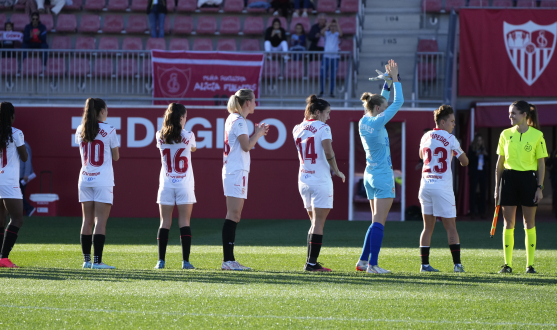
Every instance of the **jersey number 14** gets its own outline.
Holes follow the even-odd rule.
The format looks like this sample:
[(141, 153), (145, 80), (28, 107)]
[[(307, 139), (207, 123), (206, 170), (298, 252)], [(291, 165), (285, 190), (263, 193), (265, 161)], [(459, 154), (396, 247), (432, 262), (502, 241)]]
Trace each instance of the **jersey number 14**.
[(188, 168), (188, 159), (186, 156), (182, 156), (182, 154), (185, 150), (185, 148), (179, 148), (175, 153), (173, 158), (170, 149), (163, 149), (163, 155), (166, 165), (166, 169), (167, 173), (172, 173), (174, 167), (174, 172), (180, 174), (186, 173)]
[(314, 137), (310, 137), (306, 139), (305, 156), (304, 156), (302, 138), (297, 138), (296, 140), (296, 144), (298, 148), (300, 156), (300, 159), (302, 164), (307, 160), (311, 160), (311, 164), (315, 164), (318, 157), (316, 153), (315, 152), (315, 146)]

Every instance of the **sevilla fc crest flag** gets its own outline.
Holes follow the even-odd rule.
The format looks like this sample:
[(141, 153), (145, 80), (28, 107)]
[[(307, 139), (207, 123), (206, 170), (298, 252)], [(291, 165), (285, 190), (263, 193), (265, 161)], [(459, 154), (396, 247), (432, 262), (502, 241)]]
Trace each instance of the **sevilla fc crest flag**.
[(461, 11), (461, 21), (459, 95), (464, 96), (556, 96), (555, 87), (557, 83), (557, 59), (555, 55), (555, 48), (557, 40), (557, 10), (479, 10), (470, 9)]

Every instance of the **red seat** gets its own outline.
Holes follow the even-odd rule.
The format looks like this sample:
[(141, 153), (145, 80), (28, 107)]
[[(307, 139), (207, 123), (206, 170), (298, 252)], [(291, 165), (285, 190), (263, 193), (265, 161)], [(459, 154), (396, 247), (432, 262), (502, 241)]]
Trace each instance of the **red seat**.
[(193, 12), (195, 11), (197, 7), (197, 3), (196, 0), (178, 0), (177, 6), (176, 7), (176, 11), (179, 12)]
[(460, 9), (461, 8), (466, 6), (466, 0), (445, 0), (445, 10), (448, 12), (450, 12), (453, 8), (457, 13)]
[[(273, 21), (277, 18), (279, 19), (281, 23), (281, 27), (287, 30), (288, 27), (286, 18), (285, 17), (281, 17), (271, 16), (267, 21), (267, 28), (272, 26)], [(309, 33), (309, 31), (305, 32), (308, 33)]]
[(103, 33), (121, 33), (124, 29), (124, 23), (123, 16), (119, 14), (115, 15), (107, 15), (104, 17), (104, 21), (102, 29)]
[(198, 19), (197, 23), (196, 34), (214, 34), (217, 30), (217, 25), (216, 18), (213, 16), (200, 16)]
[(359, 5), (360, 1), (358, 0), (341, 0), (341, 2), (340, 9), (341, 13), (357, 13), (359, 10)]
[(170, 40), (169, 50), (172, 51), (188, 51), (189, 49), (189, 41), (186, 39), (184, 39), (174, 38)]
[(217, 51), (228, 51), (233, 52), (237, 51), (237, 47), (236, 40), (234, 39), (219, 39), (217, 43)]
[(77, 20), (75, 15), (73, 14), (59, 14), (57, 19), (56, 30), (58, 32), (75, 32), (77, 28)]
[(240, 21), (239, 17), (235, 16), (226, 16), (222, 18), (219, 31), (221, 35), (237, 35), (240, 31), (241, 30)]
[[(149, 0), (132, 0), (131, 7), (130, 5), (130, 10), (133, 12), (146, 12), (147, 7), (149, 2)], [(168, 3), (167, 5), (167, 12), (168, 10)]]
[(417, 52), (439, 52), (437, 40), (433, 39), (420, 39), (418, 43)]
[(225, 0), (224, 2), (224, 6), (223, 8), (224, 12), (242, 12), (244, 8), (244, 0)]
[(98, 49), (101, 50), (118, 50), (120, 49), (118, 39), (117, 37), (101, 37), (99, 41)]
[(468, 6), (471, 7), (488, 7), (489, 5), (489, 0), (470, 0)]
[(339, 46), (340, 51), (348, 51), (352, 53), (354, 52), (354, 41), (351, 37), (350, 39), (342, 39)]
[(66, 4), (63, 8), (64, 11), (81, 11), (83, 5), (82, 0), (73, 0), (71, 5)]
[(128, 33), (135, 33), (144, 34), (148, 30), (147, 17), (146, 15), (130, 15), (127, 22), (126, 31)]
[(356, 16), (351, 16), (349, 17), (341, 17), (338, 19), (338, 23), (344, 35), (352, 35), (357, 33), (357, 27)]
[(23, 60), (21, 71), (21, 75), (24, 76), (36, 76), (43, 73), (43, 61), (41, 57), (39, 57), (41, 56), (33, 58), (29, 57)]
[(138, 64), (136, 59), (123, 57), (125, 58), (123, 58), (118, 60), (117, 65), (117, 73), (118, 77), (132, 77), (138, 74)]
[(0, 13), (0, 29), (4, 30), (4, 26), (6, 21), (6, 15), (4, 13)]
[(536, 6), (536, 0), (517, 0), (516, 7), (527, 8), (537, 7)]
[(269, 78), (278, 78), (281, 74), (280, 65), (279, 61), (273, 61), (265, 60), (264, 63), (262, 73), (262, 79)]
[(164, 27), (165, 34), (170, 34), (171, 30), (171, 22), (172, 24), (170, 17), (166, 17)]
[(165, 38), (149, 38), (147, 41), (146, 46), (146, 50), (150, 50), (154, 49), (159, 50), (166, 50), (166, 43), (164, 39)]
[(513, 0), (493, 0), (492, 7), (513, 7)]
[(422, 0), (422, 11), (431, 12), (439, 12), (442, 10), (442, 6), (443, 0)]
[[(247, 7), (247, 11), (251, 13), (255, 13), (260, 12), (262, 13), (266, 12), (266, 9), (260, 8), (253, 8)], [(248, 0), (248, 6), (252, 3), (262, 1), (260, 0)]]
[[(306, 34), (308, 34), (311, 28), (311, 26), (310, 21), (308, 17), (292, 17), (292, 19), (290, 25), (290, 34), (294, 34), (295, 32), (295, 28), (297, 24), (301, 24), (304, 28)], [(345, 32), (343, 30), (343, 33), (347, 33)]]
[(321, 61), (310, 61), (308, 67), (308, 78), (310, 78), (315, 79), (320, 77), (320, 75)]
[(317, 4), (317, 9), (316, 7), (317, 12), (322, 13), (334, 13), (337, 9), (337, 0), (319, 0)]
[(113, 63), (112, 59), (104, 58), (97, 58), (94, 63), (93, 74), (94, 76), (101, 77), (111, 77), (114, 71), (113, 70)]
[(71, 45), (71, 41), (70, 37), (66, 36), (54, 36), (50, 46), (51, 49), (60, 49), (65, 50), (72, 49)]
[(194, 40), (194, 41), (192, 50), (197, 51), (213, 51), (213, 44), (211, 39), (202, 38), (198, 38)]
[(345, 80), (348, 75), (349, 65), (348, 61), (339, 61), (336, 77), (338, 79)]
[[(53, 29), (54, 25), (52, 14), (41, 14), (40, 16), (40, 20), (42, 24), (44, 24), (48, 32), (49, 32)], [(2, 24), (2, 28), (3, 30), (3, 26)]]
[(16, 75), (18, 71), (18, 62), (16, 58), (14, 57), (7, 57), (5, 58), (0, 58), (0, 74), (3, 75)]
[(436, 68), (434, 63), (417, 63), (417, 71), (418, 81), (428, 81), (435, 80), (437, 76), (436, 73)]
[(77, 37), (76, 40), (75, 47), (76, 51), (77, 49), (84, 50), (92, 50), (96, 49), (95, 43), (96, 45), (95, 38), (93, 37)]
[(303, 61), (288, 61), (285, 66), (285, 78), (290, 79), (302, 79), (304, 76), (304, 68)]
[(245, 18), (243, 31), (244, 35), (256, 35), (260, 36), (262, 35), (264, 31), (264, 26), (263, 19), (264, 18), (260, 17), (249, 16)]
[(84, 9), (90, 11), (100, 11), (104, 9), (105, 5), (105, 0), (86, 0), (85, 4)]
[[(108, 1), (107, 10), (110, 11), (126, 11), (127, 7), (128, 9), (129, 4), (128, 0), (110, 0)], [(148, 6), (145, 6), (144, 10), (146, 10), (146, 7)]]
[[(176, 7), (176, 5), (175, 0), (168, 0), (167, 3), (167, 12), (169, 13), (173, 13)], [(146, 9), (146, 6), (145, 7)]]
[(557, 8), (557, 1), (551, 0), (541, 0), (540, 5), (541, 8)]
[(65, 59), (63, 58), (50, 58), (47, 63), (45, 74), (50, 77), (56, 76), (59, 77), (64, 76), (66, 71), (65, 64)]
[(131, 51), (143, 50), (143, 47), (142, 38), (136, 37), (127, 37), (123, 39), (122, 50), (133, 50)]
[(97, 33), (100, 29), (100, 17), (97, 15), (83, 15), (81, 16), (80, 25), (78, 31), (81, 33)]
[(175, 20), (174, 21), (173, 34), (177, 35), (180, 34), (191, 34), (193, 29), (193, 21), (192, 17), (186, 16), (176, 16)]
[(243, 39), (241, 40), (240, 49), (242, 51), (261, 51), (260, 39)]
[(89, 74), (91, 69), (90, 66), (90, 62), (88, 59), (80, 58), (70, 58), (69, 65), (69, 75), (70, 77), (85, 76)]
[[(18, 31), (23, 32), (25, 28), (26, 25), (30, 24), (30, 19), (28, 15), (21, 13), (15, 13), (11, 16), (10, 20), (14, 25), (14, 31)], [(1, 26), (0, 28), (3, 30), (5, 26)]]

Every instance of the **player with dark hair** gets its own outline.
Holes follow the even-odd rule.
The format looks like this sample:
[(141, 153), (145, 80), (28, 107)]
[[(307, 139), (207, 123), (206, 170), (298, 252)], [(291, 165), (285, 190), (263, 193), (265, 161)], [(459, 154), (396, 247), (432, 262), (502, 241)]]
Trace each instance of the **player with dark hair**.
[(526, 273), (537, 273), (533, 267), (536, 242), (535, 216), (537, 205), (543, 197), (543, 185), (545, 173), (545, 165), (544, 158), (548, 156), (546, 145), (543, 134), (540, 130), (538, 112), (535, 106), (525, 101), (514, 101), (509, 108), (509, 117), (513, 127), (506, 129), (501, 133), (497, 150), (498, 157), (496, 169), (495, 204), (500, 199), (505, 226), (503, 233), (503, 243), (505, 263), (499, 273), (512, 273), (512, 257), (514, 245), (514, 231), (517, 206), (522, 206), (523, 219), (525, 234), (525, 246), (527, 253)]
[(320, 265), (317, 261), (322, 245), (324, 223), (333, 205), (333, 184), (331, 176), (331, 170), (345, 182), (345, 175), (339, 171), (332, 146), (332, 137), (331, 128), (325, 123), (330, 117), (330, 103), (312, 94), (306, 101), (307, 105), (304, 116), (304, 121), (293, 128), (293, 135), (300, 161), (298, 180), (299, 191), (311, 222), (311, 226), (308, 232), (308, 238), (307, 245), (308, 249), (307, 258), (304, 270), (309, 271), (321, 271), (330, 272), (331, 270)]
[(190, 153), (196, 151), (196, 141), (193, 133), (184, 129), (187, 117), (187, 110), (183, 104), (171, 103), (165, 112), (163, 126), (156, 134), (156, 144), (160, 151), (162, 166), (159, 178), (159, 187), (157, 201), (159, 206), (161, 223), (157, 234), (159, 259), (154, 269), (165, 269), (165, 258), (174, 205), (177, 205), (179, 216), (179, 225), (183, 259), (182, 264), (182, 269), (192, 269), (196, 268), (189, 262), (191, 243), (191, 236), (190, 221), (193, 205), (196, 201), (194, 189), (194, 179)]
[[(81, 125), (77, 128), (75, 136), (75, 143), (79, 145), (82, 165), (80, 172), (78, 184), (79, 200), (82, 205), (83, 221), (81, 232), (81, 243), (84, 259), (83, 268), (104, 269), (114, 269), (115, 267), (107, 265), (101, 261), (105, 242), (106, 225), (113, 202), (114, 175), (112, 161), (119, 160), (119, 143), (115, 128), (105, 122), (108, 115), (107, 104), (100, 98), (88, 98), (85, 104)], [(92, 243), (94, 247), (94, 260), (91, 264), (91, 247)]]
[(419, 155), (424, 161), (419, 194), (419, 198), (422, 209), (424, 227), (420, 238), (421, 272), (439, 272), (429, 264), (429, 258), (431, 238), (437, 217), (440, 217), (447, 232), (449, 246), (452, 256), (454, 265), (453, 272), (464, 272), (460, 256), (460, 244), (459, 237), (456, 227), (456, 203), (453, 189), (451, 163), (453, 155), (457, 158), (462, 166), (467, 166), (469, 161), (455, 136), (451, 134), (455, 126), (455, 116), (452, 107), (448, 105), (443, 105), (434, 112), (434, 119), (437, 127), (423, 135), (420, 144)]
[[(19, 176), (20, 160), (27, 161), (28, 156), (25, 145), (24, 136), (21, 130), (12, 127), (15, 117), (15, 108), (10, 102), (2, 102), (0, 105), (0, 163), (1, 167), (0, 176), (0, 238), (1, 246), (0, 255), (0, 267), (11, 268), (19, 268), (9, 259), (9, 255), (17, 239), (19, 230), (23, 223), (23, 196), (19, 184)], [(7, 213), (10, 214), (11, 219), (4, 232)]]

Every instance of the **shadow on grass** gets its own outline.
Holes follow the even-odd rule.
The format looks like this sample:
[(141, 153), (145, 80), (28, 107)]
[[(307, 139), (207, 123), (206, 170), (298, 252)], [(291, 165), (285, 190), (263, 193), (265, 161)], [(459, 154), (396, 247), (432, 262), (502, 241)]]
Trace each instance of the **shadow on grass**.
[(486, 274), (486, 275), (410, 274), (373, 275), (362, 273), (347, 273), (335, 272), (329, 273), (287, 272), (257, 271), (237, 272), (214, 270), (179, 271), (131, 270), (101, 270), (79, 269), (45, 268), (21, 268), (19, 269), (8, 269), (0, 271), (0, 278), (62, 281), (75, 280), (119, 282), (138, 281), (159, 281), (190, 282), (224, 284), (251, 284), (294, 285), (319, 284), (358, 285), (378, 284), (391, 285), (409, 284), (422, 285), (435, 285), (478, 286), (484, 283), (492, 283), (515, 284), (533, 286), (556, 285), (557, 277), (546, 277), (538, 275), (531, 277), (512, 275)]

